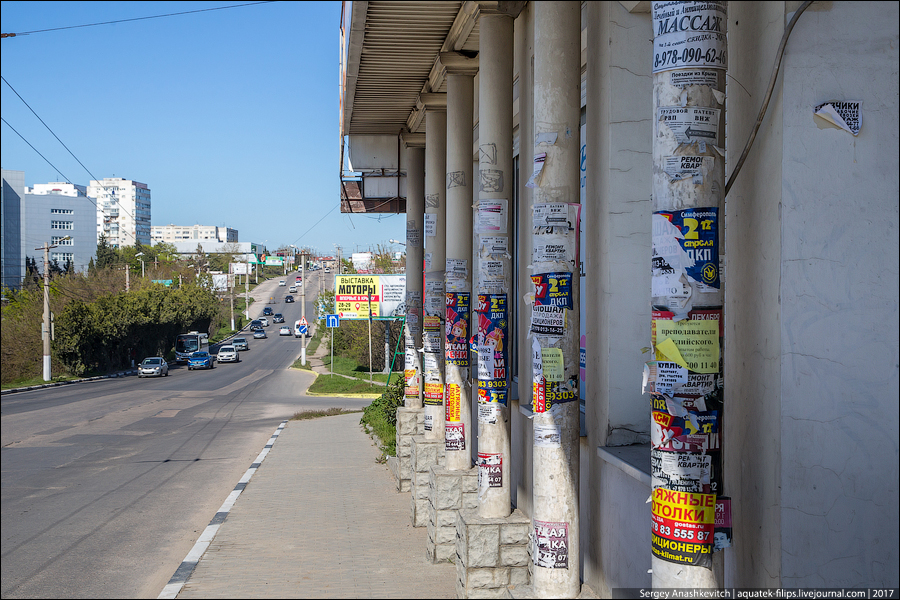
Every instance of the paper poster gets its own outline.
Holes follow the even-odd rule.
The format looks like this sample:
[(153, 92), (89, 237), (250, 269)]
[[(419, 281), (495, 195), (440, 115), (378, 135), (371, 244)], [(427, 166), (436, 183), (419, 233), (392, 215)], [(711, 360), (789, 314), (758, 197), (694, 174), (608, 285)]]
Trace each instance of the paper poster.
[(464, 423), (458, 422), (447, 422), (445, 425), (445, 451), (461, 451), (466, 449)]
[[(477, 405), (478, 417), (478, 423), (483, 424), (496, 424), (500, 422), (500, 402), (484, 402), (480, 401)], [(480, 393), (483, 390), (479, 390)]]
[(579, 400), (577, 381), (574, 377), (566, 381), (551, 381), (545, 377), (544, 396), (547, 410), (558, 404), (562, 404)]
[(674, 134), (676, 141), (680, 144), (703, 143), (716, 144), (718, 137), (718, 132), (720, 109), (692, 106), (684, 107), (658, 107), (657, 120), (668, 128)]
[(460, 401), (461, 397), (460, 388), (459, 384), (446, 384), (445, 389), (445, 420), (449, 422), (457, 422), (461, 421), (461, 405)]
[(507, 209), (508, 201), (504, 199), (499, 200), (480, 200), (477, 206), (476, 234), (503, 234), (507, 233)]
[(421, 229), (415, 227), (414, 221), (407, 221), (407, 234), (406, 238), (408, 247), (421, 248), (422, 246)]
[(575, 260), (574, 243), (570, 244), (567, 236), (563, 235), (542, 235), (533, 237), (532, 263), (551, 262), (571, 262)]
[(652, 555), (667, 561), (694, 566), (711, 567), (716, 501), (716, 495), (682, 492), (658, 488), (652, 491)]
[(718, 373), (720, 353), (719, 338), (719, 321), (709, 320), (705, 321), (691, 320), (675, 321), (658, 319), (652, 321), (655, 337), (656, 360), (661, 361), (675, 361), (695, 373)]
[(703, 181), (703, 163), (705, 159), (711, 162), (715, 161), (714, 157), (694, 156), (669, 156), (664, 158), (664, 171), (668, 176), (671, 181), (675, 181), (690, 178), (695, 185), (702, 185)]
[(830, 123), (850, 133), (855, 136), (858, 136), (862, 124), (861, 101), (833, 101), (821, 104), (815, 107), (814, 112), (814, 116), (824, 119)]
[(533, 562), (535, 566), (551, 569), (568, 569), (569, 547), (568, 523), (562, 522), (550, 522), (535, 520), (533, 522), (534, 531)]
[(468, 276), (468, 259), (446, 259), (445, 277), (460, 277), (464, 278)]
[(546, 379), (541, 375), (536, 375), (533, 380), (532, 408), (532, 412), (537, 413), (542, 413), (546, 412), (548, 408), (545, 395), (546, 385)]
[(660, 450), (686, 452), (701, 452), (720, 449), (718, 420), (719, 412), (714, 410), (702, 412), (685, 411), (681, 416), (672, 415), (668, 410), (658, 410), (654, 407), (651, 413), (651, 446)]
[(534, 304), (542, 306), (555, 306), (573, 309), (572, 273), (564, 272), (554, 272), (550, 273), (539, 274), (531, 276), (535, 289)]
[(437, 225), (438, 215), (435, 213), (425, 213), (425, 233), (426, 237), (434, 237), (437, 232)]
[(433, 253), (427, 252), (424, 255), (424, 270), (429, 273), (432, 269), (432, 259)]
[(570, 217), (568, 203), (540, 203), (533, 206), (533, 227), (564, 227), (571, 230), (574, 226), (574, 218)]
[(506, 236), (481, 236), (480, 241), (480, 253), (487, 256), (506, 255), (508, 254), (508, 242), (509, 238)]
[(505, 380), (488, 381), (482, 380), (478, 380), (478, 402), (483, 403), (496, 404), (505, 406), (507, 403), (507, 389)]
[(478, 480), (479, 496), (482, 496), (485, 490), (491, 488), (500, 488), (503, 484), (502, 461), (502, 453), (483, 453), (479, 452), (477, 461), (478, 471)]
[(424, 404), (427, 405), (440, 406), (443, 402), (443, 384), (439, 383), (430, 383), (426, 382), (424, 385)]
[[(654, 276), (671, 272), (678, 275), (682, 268), (689, 279), (716, 289), (720, 288), (719, 266), (718, 210), (715, 206), (675, 211), (659, 211), (653, 215), (653, 262)], [(672, 269), (665, 269), (666, 265)]]
[(546, 425), (534, 424), (534, 444), (536, 447), (557, 448), (561, 448), (561, 434), (559, 429), (554, 425)]
[(654, 41), (653, 73), (688, 67), (703, 67), (721, 69), (727, 69), (726, 10), (727, 3), (722, 1), (697, 2), (672, 2), (654, 1), (652, 5), (652, 10)]
[(508, 311), (506, 294), (479, 294), (476, 310), (478, 349), (478, 369), (477, 376), (479, 380), (492, 381), (504, 381), (504, 388), (508, 373)]
[(468, 340), (469, 334), (470, 294), (466, 292), (446, 293), (446, 333), (445, 354), (447, 363), (463, 367), (469, 367), (469, 353)]
[(504, 273), (505, 260), (481, 260), (479, 266), (483, 278), (502, 278)]
[(542, 170), (543, 169), (547, 154), (545, 153), (535, 153), (533, 161), (533, 172), (529, 179), (526, 183), (526, 187), (535, 188), (538, 184)]
[(565, 334), (566, 316), (566, 309), (558, 306), (554, 306), (532, 305), (531, 333), (556, 337), (561, 337)]
[(669, 452), (651, 448), (651, 474), (654, 479), (654, 485), (661, 486), (671, 490), (696, 493), (711, 493), (712, 455), (699, 453)]
[(542, 357), (543, 375), (548, 382), (561, 382), (565, 380), (564, 373), (564, 362), (562, 349), (556, 348), (541, 348)]
[(714, 531), (713, 553), (732, 546), (732, 526), (731, 497), (718, 496), (716, 500)]
[(691, 85), (703, 85), (713, 87), (717, 86), (718, 77), (716, 69), (699, 69), (697, 70), (683, 70), (671, 71), (670, 76), (670, 84), (677, 87), (685, 87)]

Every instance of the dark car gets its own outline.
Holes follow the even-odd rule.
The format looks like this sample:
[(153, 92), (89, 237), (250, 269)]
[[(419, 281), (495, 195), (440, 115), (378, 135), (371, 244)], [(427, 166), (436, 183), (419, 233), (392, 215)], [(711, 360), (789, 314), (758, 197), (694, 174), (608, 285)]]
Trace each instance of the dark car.
[(269, 316), (273, 315), (273, 311), (271, 307), (265, 307), (263, 310), (263, 316)]
[(191, 354), (188, 360), (188, 370), (199, 369), (210, 369), (214, 368), (213, 359), (212, 355), (205, 351), (199, 351)]
[(286, 321), (281, 313), (275, 313), (273, 317), (273, 323), (283, 323)]
[(293, 295), (286, 295), (284, 299), (285, 303), (292, 303), (295, 301)]
[(248, 328), (252, 331), (260, 330), (263, 329), (263, 323), (259, 320), (252, 320)]

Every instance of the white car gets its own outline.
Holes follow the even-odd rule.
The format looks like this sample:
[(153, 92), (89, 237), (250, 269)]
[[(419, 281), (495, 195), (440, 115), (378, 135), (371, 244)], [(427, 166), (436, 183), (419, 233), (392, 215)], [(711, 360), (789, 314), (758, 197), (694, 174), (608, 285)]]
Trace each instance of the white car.
[(284, 287), (286, 285), (286, 281), (284, 280), (280, 280), (278, 285), (281, 287)]
[(264, 327), (268, 327), (269, 323), (268, 318), (264, 316), (260, 316), (258, 319), (262, 324)]
[(279, 336), (288, 336), (292, 335), (291, 329), (290, 328), (286, 326), (282, 326), (279, 330)]
[(293, 285), (289, 288), (289, 292), (293, 294), (293, 293), (297, 293), (297, 289), (296, 285)]
[(220, 347), (217, 356), (217, 362), (240, 362), (238, 352), (234, 346), (229, 345)]
[(138, 373), (139, 378), (154, 376), (168, 376), (168, 366), (165, 360), (160, 357), (148, 357), (141, 362), (139, 366)]

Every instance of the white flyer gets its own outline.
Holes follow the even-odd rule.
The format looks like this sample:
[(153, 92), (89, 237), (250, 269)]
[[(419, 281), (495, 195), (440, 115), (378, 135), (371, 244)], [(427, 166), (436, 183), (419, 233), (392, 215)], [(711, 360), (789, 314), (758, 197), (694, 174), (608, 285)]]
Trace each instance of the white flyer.
[(726, 1), (688, 2), (654, 1), (652, 5), (652, 10), (654, 41), (653, 73), (689, 67), (701, 67), (727, 69), (726, 17)]
[(717, 143), (719, 119), (721, 110), (713, 108), (690, 106), (685, 107), (658, 107), (658, 119), (661, 128), (663, 123), (671, 130), (679, 144), (706, 143), (713, 144)]
[(479, 202), (477, 206), (478, 210), (477, 214), (476, 233), (483, 234), (503, 234), (507, 233), (508, 207), (508, 201), (504, 199), (498, 200), (483, 200)]

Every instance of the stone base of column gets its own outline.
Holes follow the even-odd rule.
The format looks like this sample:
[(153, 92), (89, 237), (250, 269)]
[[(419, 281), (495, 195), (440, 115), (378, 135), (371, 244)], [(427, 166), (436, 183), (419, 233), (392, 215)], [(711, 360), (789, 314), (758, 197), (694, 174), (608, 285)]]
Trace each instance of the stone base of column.
[(458, 511), (456, 523), (456, 534), (457, 598), (509, 598), (512, 591), (531, 590), (531, 557), (529, 551), (529, 534), (531, 527), (531, 520), (517, 509), (505, 518), (481, 518), (474, 509)]
[[(430, 468), (436, 465), (443, 465), (445, 458), (444, 450), (445, 446), (444, 440), (427, 440), (423, 434), (411, 437), (410, 445), (411, 482), (410, 486), (411, 496), (411, 524), (415, 527), (424, 527), (428, 525), (429, 490)], [(423, 413), (423, 424), (424, 422), (424, 408)]]
[(424, 429), (424, 408), (412, 408), (398, 407), (396, 414), (396, 457), (388, 458), (388, 465), (397, 482), (397, 488), (399, 492), (406, 492), (411, 491), (412, 470), (411, 461), (411, 441), (414, 436), (422, 433)]
[(428, 537), (426, 549), (426, 558), (431, 562), (436, 563), (445, 561), (456, 562), (456, 524), (459, 511), (477, 509), (477, 469), (473, 467), (464, 471), (451, 471), (440, 465), (436, 465), (431, 468), (429, 477), (428, 516)]

